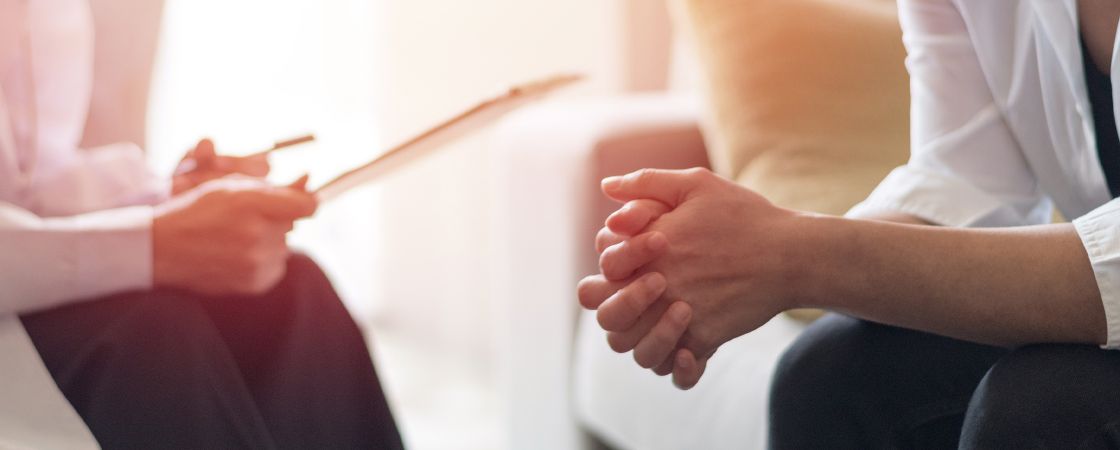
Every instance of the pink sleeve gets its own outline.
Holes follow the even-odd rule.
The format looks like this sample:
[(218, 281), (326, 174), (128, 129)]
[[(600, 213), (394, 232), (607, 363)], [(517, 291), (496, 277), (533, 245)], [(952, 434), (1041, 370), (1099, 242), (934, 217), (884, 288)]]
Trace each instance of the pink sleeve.
[(83, 149), (66, 152), (67, 159), (54, 161), (51, 167), (40, 170), (32, 184), (27, 205), (35, 214), (46, 217), (67, 216), (120, 207), (158, 204), (169, 196), (170, 182), (153, 174), (147, 165), (142, 151), (134, 145), (123, 143), (91, 149)]

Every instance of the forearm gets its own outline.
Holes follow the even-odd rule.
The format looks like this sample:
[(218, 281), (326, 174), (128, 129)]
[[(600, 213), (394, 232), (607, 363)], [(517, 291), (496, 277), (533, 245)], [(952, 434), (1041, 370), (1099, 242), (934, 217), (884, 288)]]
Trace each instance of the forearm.
[(831, 309), (875, 321), (980, 342), (1011, 346), (1047, 342), (1102, 344), (1106, 339), (1105, 316), (1093, 270), (1076, 230), (1070, 224), (998, 229), (959, 229), (823, 217), (808, 218), (811, 236), (819, 236), (821, 249), (810, 254), (814, 289), (802, 299), (809, 306)]

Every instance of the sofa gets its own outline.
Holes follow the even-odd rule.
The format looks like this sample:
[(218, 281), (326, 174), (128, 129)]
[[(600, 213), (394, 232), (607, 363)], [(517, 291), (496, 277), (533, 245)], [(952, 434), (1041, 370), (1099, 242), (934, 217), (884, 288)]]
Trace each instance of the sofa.
[[(762, 448), (765, 438), (767, 392), (772, 369), (783, 350), (805, 325), (782, 315), (758, 331), (727, 344), (711, 362), (705, 379), (691, 391), (678, 391), (668, 378), (661, 378), (637, 366), (630, 357), (610, 350), (593, 314), (579, 311), (575, 289), (577, 280), (598, 270), (592, 239), (609, 212), (618, 207), (597, 192), (599, 178), (645, 167), (680, 168), (707, 166), (707, 157), (692, 98), (653, 94), (601, 100), (553, 104), (527, 112), (507, 122), (497, 134), (500, 166), (496, 172), (498, 202), (504, 213), (494, 221), (505, 247), (494, 254), (499, 260), (494, 292), (507, 329), (497, 330), (499, 384), (510, 421), (509, 448), (558, 449), (590, 448), (594, 442), (625, 449)], [(548, 214), (521, 214), (535, 204)]]
[(501, 242), (494, 252), (493, 292), (502, 328), (495, 330), (498, 381), (509, 421), (508, 448), (569, 449), (603, 447), (624, 449), (765, 448), (768, 392), (772, 371), (782, 352), (806, 326), (806, 317), (779, 316), (758, 330), (725, 344), (711, 361), (703, 381), (691, 391), (678, 391), (669, 380), (640, 369), (629, 356), (611, 352), (592, 312), (580, 312), (576, 299), (577, 280), (598, 271), (592, 240), (608, 214), (619, 207), (597, 191), (600, 179), (642, 168), (707, 167), (770, 198), (780, 206), (839, 215), (866, 196), (891, 169), (905, 162), (908, 151), (908, 87), (894, 1), (888, 0), (671, 0), (677, 34), (695, 54), (696, 88), (549, 104), (512, 117), (497, 132), (493, 142), (494, 226)]

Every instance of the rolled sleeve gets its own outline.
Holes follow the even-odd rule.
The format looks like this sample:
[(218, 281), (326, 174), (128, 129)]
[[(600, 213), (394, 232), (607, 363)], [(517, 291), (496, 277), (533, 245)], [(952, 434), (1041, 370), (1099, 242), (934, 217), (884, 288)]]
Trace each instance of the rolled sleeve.
[(851, 218), (871, 218), (886, 212), (908, 214), (939, 225), (959, 227), (1017, 226), (1044, 223), (1050, 220), (1052, 204), (1043, 192), (1003, 114), (1003, 109), (992, 92), (970, 37), (968, 28), (956, 4), (951, 0), (907, 0), (899, 2), (899, 15), (908, 54), (906, 62), (911, 82), (911, 158), (907, 165), (892, 172), (868, 198), (847, 213)]
[(994, 195), (962, 179), (942, 172), (922, 169), (913, 164), (894, 169), (866, 199), (854, 207), (845, 216), (851, 218), (864, 218), (873, 217), (886, 213), (900, 213), (914, 216), (928, 222), (944, 226), (962, 227), (1008, 226), (1021, 224), (1040, 223), (1048, 219), (1051, 210), (1048, 202), (1040, 204), (1038, 198), (1023, 199), (1029, 206), (1018, 205), (1004, 197)]
[(1107, 341), (1103, 347), (1109, 349), (1120, 349), (1120, 291), (1116, 288), (1120, 287), (1120, 201), (1112, 201), (1073, 221), (1075, 227), (1088, 254), (1099, 290), (1107, 323)]

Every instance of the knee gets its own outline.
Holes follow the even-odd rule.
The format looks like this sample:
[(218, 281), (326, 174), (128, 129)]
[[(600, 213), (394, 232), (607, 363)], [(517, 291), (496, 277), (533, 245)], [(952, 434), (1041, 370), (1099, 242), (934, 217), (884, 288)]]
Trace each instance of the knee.
[(1086, 406), (1079, 398), (1084, 396), (1079, 387), (1091, 382), (1087, 376), (1080, 376), (1078, 372), (1091, 368), (1092, 363), (1086, 360), (1104, 351), (1092, 347), (1069, 345), (1039, 345), (1019, 349), (999, 360), (982, 379), (970, 402), (962, 432), (961, 448), (1048, 448), (1047, 441), (1056, 436), (1070, 436), (1071, 427), (1091, 422), (1087, 419), (1076, 419)]
[[(45, 314), (36, 319), (34, 339), (44, 361), (59, 385), (78, 409), (90, 406), (96, 393), (122, 384), (121, 380), (146, 380), (136, 382), (145, 386), (169, 388), (186, 383), (201, 369), (224, 363), (219, 359), (226, 355), (221, 337), (196, 298), (182, 292), (157, 291), (122, 295), (76, 305)], [(71, 397), (76, 392), (86, 392), (79, 397)]]
[(335, 292), (327, 276), (317, 263), (307, 255), (300, 253), (293, 253), (287, 261), (286, 274), (277, 287), (279, 291), (292, 294), (298, 294), (294, 297), (307, 298), (335, 297)]
[(312, 277), (323, 276), (323, 272), (314, 259), (307, 255), (302, 253), (294, 252), (289, 257), (287, 264), (287, 271), (289, 275), (296, 275), (308, 277)]
[(154, 291), (125, 296), (108, 300), (118, 312), (101, 342), (113, 349), (112, 354), (139, 352), (156, 357), (163, 355), (185, 358), (195, 355), (213, 354), (215, 347), (221, 346), (220, 336), (200, 302), (195, 296), (177, 291)]
[(303, 253), (292, 253), (288, 259), (286, 269), (286, 278), (294, 278), (300, 281), (307, 282), (313, 282), (326, 281), (327, 278), (324, 272), (315, 260)]
[[(314, 260), (306, 255), (294, 252), (287, 262), (287, 273), (272, 293), (260, 298), (265, 302), (270, 314), (277, 314), (283, 316), (312, 316), (327, 320), (353, 322), (348, 310), (326, 274)], [(248, 303), (259, 305), (260, 301)]]

